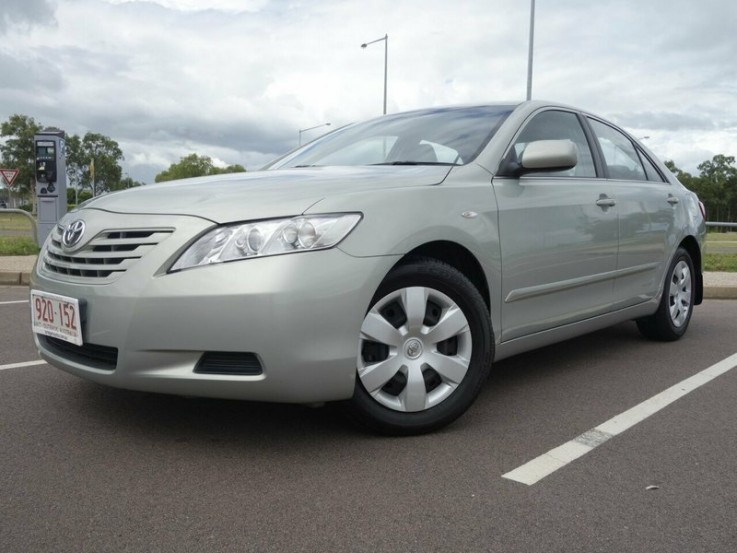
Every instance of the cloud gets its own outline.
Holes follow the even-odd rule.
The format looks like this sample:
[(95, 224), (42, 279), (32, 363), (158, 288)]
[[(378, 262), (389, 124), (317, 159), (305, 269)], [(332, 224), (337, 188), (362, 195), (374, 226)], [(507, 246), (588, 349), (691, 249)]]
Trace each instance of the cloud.
[(54, 6), (50, 0), (3, 0), (2, 10), (0, 12), (0, 36), (10, 28), (17, 28), (26, 29), (32, 26), (39, 25), (41, 26), (50, 25), (55, 22), (54, 13)]
[(251, 12), (257, 12), (267, 7), (269, 4), (268, 0), (209, 0), (203, 5), (202, 0), (103, 0), (113, 5), (124, 4), (135, 4), (146, 3), (155, 4), (171, 10), (180, 11), (217, 11), (234, 13)]
[[(7, 35), (0, 44), (0, 71), (7, 76), (0, 85), (0, 120), (19, 112), (72, 133), (101, 132), (120, 142), (126, 157), (124, 170), (145, 180), (191, 151), (254, 169), (297, 145), (298, 130), (331, 121), (332, 128), (382, 113), (384, 42), (361, 49), (359, 44), (389, 35), (388, 108), (390, 112), (435, 105), (523, 99), (526, 87), (529, 3), (506, 0), (468, 0), (452, 3), (442, 0), (375, 0), (370, 3), (351, 0), (212, 0), (204, 3), (197, 0), (4, 0), (0, 30)], [(632, 0), (557, 0), (554, 4), (537, 2), (533, 96), (573, 104), (610, 118), (641, 135), (650, 135), (650, 147), (660, 155), (704, 150), (704, 154), (737, 154), (733, 108), (737, 79), (733, 54), (737, 49), (737, 34), (730, 29), (737, 18), (737, 4), (727, 0), (654, 0), (645, 3)], [(698, 134), (698, 149), (691, 143)]]
[(663, 112), (637, 112), (631, 113), (615, 114), (612, 118), (615, 122), (630, 129), (656, 129), (670, 131), (697, 130), (711, 130), (717, 128), (718, 124), (704, 115)]

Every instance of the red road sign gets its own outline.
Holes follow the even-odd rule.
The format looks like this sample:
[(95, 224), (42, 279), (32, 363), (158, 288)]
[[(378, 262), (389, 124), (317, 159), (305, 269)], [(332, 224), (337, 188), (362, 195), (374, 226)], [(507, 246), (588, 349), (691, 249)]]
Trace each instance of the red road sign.
[(0, 169), (0, 174), (6, 183), (8, 187), (12, 186), (19, 173), (19, 169)]

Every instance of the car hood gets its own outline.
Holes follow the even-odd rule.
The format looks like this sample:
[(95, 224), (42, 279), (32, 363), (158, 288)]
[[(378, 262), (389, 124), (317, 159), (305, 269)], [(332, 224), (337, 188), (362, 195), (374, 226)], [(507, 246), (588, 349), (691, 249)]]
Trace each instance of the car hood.
[(221, 223), (245, 220), (298, 215), (326, 197), (357, 192), (414, 186), (433, 185), (442, 182), (452, 167), (446, 166), (364, 166), (360, 167), (329, 167), (301, 168), (221, 175), (181, 180), (145, 186), (101, 196), (86, 203), (84, 207), (118, 213), (184, 215), (197, 216)]

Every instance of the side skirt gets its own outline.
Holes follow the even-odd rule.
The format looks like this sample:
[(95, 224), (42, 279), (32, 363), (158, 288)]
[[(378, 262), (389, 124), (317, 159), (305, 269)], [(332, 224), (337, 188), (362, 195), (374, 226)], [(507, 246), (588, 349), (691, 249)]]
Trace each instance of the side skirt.
[(660, 299), (660, 293), (656, 298), (640, 304), (559, 327), (543, 331), (523, 337), (513, 339), (496, 345), (494, 362), (508, 357), (599, 330), (619, 323), (654, 314), (657, 309)]

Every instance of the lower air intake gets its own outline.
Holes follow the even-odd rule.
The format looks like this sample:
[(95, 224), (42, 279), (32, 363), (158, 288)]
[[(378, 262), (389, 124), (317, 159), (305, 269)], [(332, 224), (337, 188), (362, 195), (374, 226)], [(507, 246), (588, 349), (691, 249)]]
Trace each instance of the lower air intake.
[(76, 345), (59, 339), (47, 336), (39, 335), (39, 341), (51, 351), (57, 355), (75, 362), (98, 369), (111, 371), (115, 370), (117, 364), (118, 348), (87, 343), (81, 346)]
[(260, 362), (254, 353), (246, 352), (205, 352), (195, 368), (195, 373), (204, 374), (239, 375), (253, 376), (262, 374), (263, 370)]

